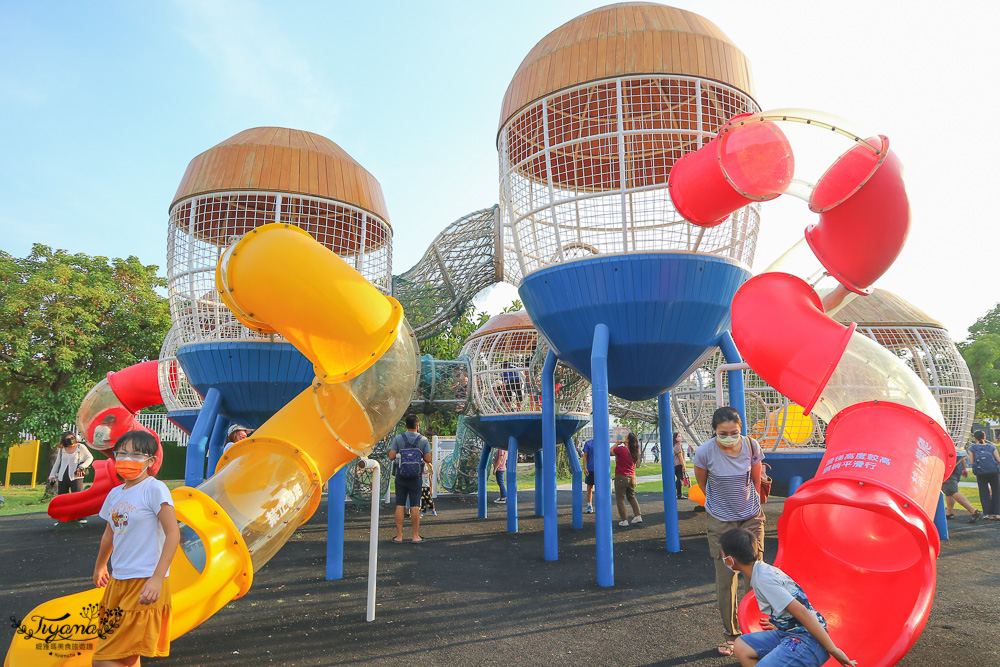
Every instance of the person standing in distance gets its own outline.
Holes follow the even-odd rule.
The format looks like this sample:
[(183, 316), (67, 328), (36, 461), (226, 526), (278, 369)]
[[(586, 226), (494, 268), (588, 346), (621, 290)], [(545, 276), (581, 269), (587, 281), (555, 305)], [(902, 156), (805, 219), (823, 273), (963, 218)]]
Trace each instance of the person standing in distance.
[(594, 451), (593, 440), (587, 440), (583, 448), (583, 457), (582, 466), (585, 472), (586, 492), (586, 500), (587, 504), (586, 513), (594, 513), (593, 505), (594, 483)]
[[(58, 495), (69, 493), (77, 493), (83, 491), (83, 477), (93, 462), (93, 456), (85, 445), (79, 442), (75, 434), (66, 431), (60, 438), (60, 443), (54, 463), (48, 477), (49, 482), (57, 482)], [(87, 518), (80, 518), (77, 523), (88, 524)], [(61, 522), (57, 521), (54, 525), (58, 526)]]
[(420, 500), (422, 489), (423, 463), (431, 463), (432, 454), (428, 440), (418, 432), (418, 420), (416, 415), (406, 415), (405, 423), (407, 431), (396, 436), (391, 445), (389, 453), (390, 462), (399, 459), (396, 465), (395, 496), (395, 517), (396, 535), (392, 542), (403, 543), (403, 527), (406, 503), (409, 499), (413, 543), (420, 543), (424, 541), (419, 534), (420, 514)]
[(981, 430), (975, 430), (974, 435), (974, 443), (966, 448), (978, 485), (983, 514), (990, 520), (1000, 520), (1000, 456), (995, 446), (985, 441), (985, 433)]
[(499, 449), (494, 450), (493, 461), (494, 473), (499, 489), (499, 497), (493, 501), (497, 504), (505, 504), (507, 501), (507, 491), (505, 483), (505, 477), (508, 454), (507, 450)]

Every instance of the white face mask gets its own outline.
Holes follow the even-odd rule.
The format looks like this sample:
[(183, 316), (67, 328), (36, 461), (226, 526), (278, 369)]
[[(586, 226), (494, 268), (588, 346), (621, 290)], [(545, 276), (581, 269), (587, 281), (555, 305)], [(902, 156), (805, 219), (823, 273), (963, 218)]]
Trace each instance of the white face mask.
[(718, 444), (725, 447), (731, 447), (737, 444), (741, 439), (741, 435), (729, 436), (725, 436), (717, 435), (716, 438)]
[(740, 573), (735, 567), (735, 563), (734, 559), (730, 556), (725, 556), (723, 559), (723, 564), (734, 573)]

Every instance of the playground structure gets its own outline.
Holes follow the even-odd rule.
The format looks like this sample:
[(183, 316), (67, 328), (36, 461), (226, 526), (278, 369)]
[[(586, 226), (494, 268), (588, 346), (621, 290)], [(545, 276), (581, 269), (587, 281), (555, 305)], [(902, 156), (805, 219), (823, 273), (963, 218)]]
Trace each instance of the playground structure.
[[(972, 379), (964, 360), (945, 329), (940, 323), (895, 294), (877, 289), (870, 296), (852, 301), (836, 313), (834, 319), (842, 324), (857, 323), (857, 331), (900, 357), (929, 388), (941, 409), (949, 435), (955, 443), (961, 445), (969, 435), (974, 412), (975, 400)], [(797, 475), (807, 479), (813, 476), (825, 451), (826, 422), (814, 414), (804, 415), (802, 409), (765, 382), (751, 369), (744, 369), (744, 390), (746, 398), (746, 415), (749, 435), (759, 439), (768, 452), (771, 475), (779, 482), (787, 484)], [(726, 394), (728, 379), (725, 373), (717, 373), (718, 366), (726, 362), (718, 351), (672, 392), (674, 428), (685, 433), (691, 442), (699, 442), (709, 435), (711, 414), (718, 405), (717, 395)], [(647, 405), (629, 406), (640, 418), (652, 419)]]
[[(787, 109), (734, 117), (707, 146), (679, 161), (670, 177), (673, 198), (682, 205), (687, 218), (710, 227), (750, 199), (767, 200), (788, 193), (805, 200), (820, 220), (806, 227), (804, 238), (766, 271), (741, 285), (732, 304), (733, 337), (740, 351), (762, 379), (802, 408), (802, 416), (814, 412), (828, 424), (821, 471), (787, 500), (779, 525), (779, 550), (774, 562), (807, 590), (817, 607), (830, 614), (830, 630), (840, 647), (865, 664), (894, 665), (913, 645), (927, 621), (935, 585), (936, 558), (941, 544), (932, 519), (940, 497), (940, 484), (955, 465), (955, 448), (944, 427), (945, 419), (931, 391), (898, 355), (831, 317), (858, 295), (866, 299), (874, 283), (898, 256), (909, 230), (909, 206), (901, 176), (901, 166), (884, 136), (852, 128), (847, 122), (819, 112)], [(758, 630), (760, 615), (750, 595), (741, 602), (740, 622), (743, 629)], [(845, 602), (857, 586), (863, 586), (869, 602), (860, 610)], [(894, 628), (892, 632), (870, 633), (875, 623)]]
[[(571, 439), (592, 407), (595, 436), (608, 432), (608, 410), (643, 410), (655, 399), (663, 452), (670, 451), (672, 417), (694, 401), (689, 378), (698, 377), (699, 403), (722, 361), (730, 365), (724, 385), (747, 426), (773, 448), (827, 438), (818, 474), (786, 502), (776, 563), (802, 584), (827, 616), (840, 646), (867, 664), (893, 664), (921, 634), (933, 596), (938, 537), (930, 521), (940, 482), (955, 462), (947, 417), (908, 363), (937, 377), (940, 400), (961, 383), (948, 384), (932, 337), (890, 334), (830, 319), (857, 313), (872, 285), (898, 255), (908, 229), (908, 203), (888, 140), (821, 113), (790, 110), (760, 113), (745, 57), (716, 26), (693, 13), (658, 5), (630, 3), (590, 11), (551, 32), (525, 57), (505, 94), (498, 133), (500, 205), (464, 216), (440, 234), (417, 265), (397, 278), (391, 275), (392, 230), (378, 181), (336, 144), (311, 132), (260, 127), (239, 133), (192, 160), (169, 209), (168, 280), (173, 328), (163, 347), (154, 383), (174, 422), (191, 431), (185, 487), (173, 491), (183, 540), (172, 567), (175, 638), (248, 591), (254, 575), (318, 506), (321, 483), (331, 479), (331, 496), (374, 486), (359, 473), (345, 486), (346, 464), (360, 456), (375, 456), (404, 411), (434, 408), (466, 412), (461, 423), (485, 438), (479, 454), (473, 439), (458, 445), (447, 472), (455, 488), (470, 484), (468, 468), (478, 455), (480, 516), (485, 516), (485, 467), (492, 447), (537, 451), (536, 510), (544, 516), (545, 560), (558, 560), (554, 454), (561, 439), (574, 462)], [(518, 284), (527, 314), (496, 317), (465, 343), (467, 362), (419, 358), (417, 342), (453, 322), (481, 288), (502, 279)], [(768, 272), (749, 280), (762, 204), (784, 192), (806, 199), (821, 221)], [(614, 585), (608, 454), (598, 446), (596, 461), (597, 583)], [(35, 611), (79, 609), (101, 598), (96, 589), (46, 603)], [(674, 493), (664, 491), (666, 547), (679, 550)], [(840, 598), (861, 586), (879, 598), (862, 614), (849, 613)], [(223, 455), (222, 438), (233, 420), (259, 430)], [(38, 664), (34, 649), (14, 639), (8, 664)], [(579, 469), (575, 464), (573, 527), (580, 528)], [(88, 410), (81, 433), (92, 432), (104, 404)], [(755, 628), (752, 599), (740, 610), (743, 627)], [(129, 415), (140, 409), (115, 391), (109, 376), (108, 387)], [(517, 503), (508, 507), (508, 530), (517, 530)], [(662, 457), (665, 480), (673, 473), (669, 456)], [(745, 384), (741, 353), (754, 372)], [(878, 346), (899, 342), (900, 357)], [(890, 630), (871, 639), (874, 623)]]
[[(550, 419), (556, 442), (564, 443), (573, 475), (573, 525), (582, 528), (582, 473), (572, 438), (589, 420), (590, 407), (587, 383), (569, 368), (549, 366), (549, 348), (536, 329), (525, 311), (495, 315), (468, 338), (462, 349), (462, 356), (468, 359), (471, 372), (471, 415), (465, 419), (464, 425), (477, 433), (483, 441), (478, 467), (478, 516), (483, 519), (487, 516), (486, 487), (490, 457), (494, 449), (507, 450), (509, 455), (508, 478), (511, 489), (517, 489), (517, 462), (519, 452), (534, 455), (535, 473), (535, 514), (542, 514), (542, 495), (555, 496), (555, 478), (547, 479), (541, 474), (544, 457), (551, 457), (554, 471), (556, 451), (542, 452), (542, 434), (546, 419)], [(518, 532), (518, 495), (512, 491), (506, 504), (508, 532)], [(557, 387), (549, 386), (554, 398), (554, 412), (550, 415), (544, 414), (543, 396), (546, 382), (552, 383), (554, 371), (558, 373)]]
[[(654, 4), (628, 3), (590, 11), (549, 33), (529, 52), (513, 77), (503, 102), (497, 140), (504, 249), (514, 257), (505, 261), (505, 273), (520, 281), (519, 294), (534, 324), (551, 344), (553, 355), (592, 382), (595, 441), (608, 431), (608, 394), (630, 401), (658, 398), (659, 424), (670, 425), (669, 390), (690, 374), (715, 347), (722, 346), (729, 362), (742, 362), (729, 336), (729, 305), (739, 285), (749, 277), (759, 223), (759, 203), (750, 201), (714, 228), (698, 227), (685, 220), (672, 201), (666, 182), (677, 160), (709, 140), (730, 117), (758, 110), (747, 59), (716, 25), (693, 13)], [(595, 460), (598, 584), (614, 585), (610, 500), (610, 455), (599, 446)], [(664, 493), (667, 549), (679, 551), (675, 494)], [(545, 506), (546, 560), (558, 559), (554, 502)], [(671, 429), (660, 429), (661, 449), (670, 452)], [(663, 476), (672, 475), (672, 462), (663, 457)], [(544, 460), (556, 445), (546, 438)]]

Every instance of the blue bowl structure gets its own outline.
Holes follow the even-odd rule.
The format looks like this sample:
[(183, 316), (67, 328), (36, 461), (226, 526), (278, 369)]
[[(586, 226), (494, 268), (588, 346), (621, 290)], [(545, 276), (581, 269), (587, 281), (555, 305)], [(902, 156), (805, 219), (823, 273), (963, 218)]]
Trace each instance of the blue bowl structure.
[(314, 377), (313, 366), (303, 354), (287, 343), (222, 342), (190, 345), (178, 349), (177, 358), (190, 382), (203, 397), (213, 388), (221, 394), (220, 414), (246, 427), (257, 428), (307, 387)]
[[(468, 427), (473, 429), (485, 442), (491, 444), (492, 448), (507, 449), (510, 436), (518, 440), (518, 452), (528, 454), (532, 454), (542, 449), (542, 416), (538, 413), (534, 414), (518, 414), (491, 416), (480, 416), (466, 417), (465, 422)], [(572, 415), (557, 415), (555, 419), (556, 423), (556, 441), (561, 443), (572, 437), (589, 422), (588, 418)]]
[(518, 292), (537, 329), (547, 338), (559, 359), (592, 381), (591, 355), (596, 324), (602, 323), (609, 327), (608, 392), (628, 400), (651, 399), (679, 383), (697, 367), (704, 355), (717, 346), (720, 336), (730, 328), (730, 304), (737, 289), (751, 274), (741, 263), (723, 257), (685, 253), (653, 253), (645, 254), (602, 256), (549, 266), (525, 277)]

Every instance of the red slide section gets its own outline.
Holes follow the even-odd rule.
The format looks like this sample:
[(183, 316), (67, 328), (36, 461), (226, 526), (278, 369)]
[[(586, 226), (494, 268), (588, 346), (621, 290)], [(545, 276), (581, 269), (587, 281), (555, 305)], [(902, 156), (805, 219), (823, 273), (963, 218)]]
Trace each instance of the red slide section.
[[(78, 429), (92, 443), (95, 428), (110, 415), (116, 418), (110, 432), (112, 441), (129, 430), (143, 430), (158, 436), (140, 423), (135, 417), (141, 409), (162, 403), (157, 378), (157, 361), (146, 361), (113, 373), (108, 373), (107, 378), (92, 389), (84, 400), (78, 415)], [(116, 474), (114, 458), (94, 462), (95, 478), (91, 486), (82, 492), (59, 495), (51, 500), (47, 510), (50, 517), (60, 521), (76, 520), (98, 513), (109, 491), (121, 481)], [(161, 446), (150, 470), (154, 475), (162, 465), (163, 452)]]
[[(816, 475), (787, 500), (778, 524), (779, 548), (773, 563), (800, 584), (816, 608), (826, 617), (832, 640), (859, 664), (872, 667), (894, 665), (910, 650), (926, 623), (933, 600), (940, 540), (932, 520), (942, 480), (955, 465), (955, 447), (946, 432), (935, 422), (913, 408), (883, 401), (853, 405), (837, 415), (827, 430), (827, 451)], [(743, 632), (760, 631), (760, 613), (752, 592), (741, 601), (739, 615)], [(837, 665), (832, 658), (826, 665)]]

